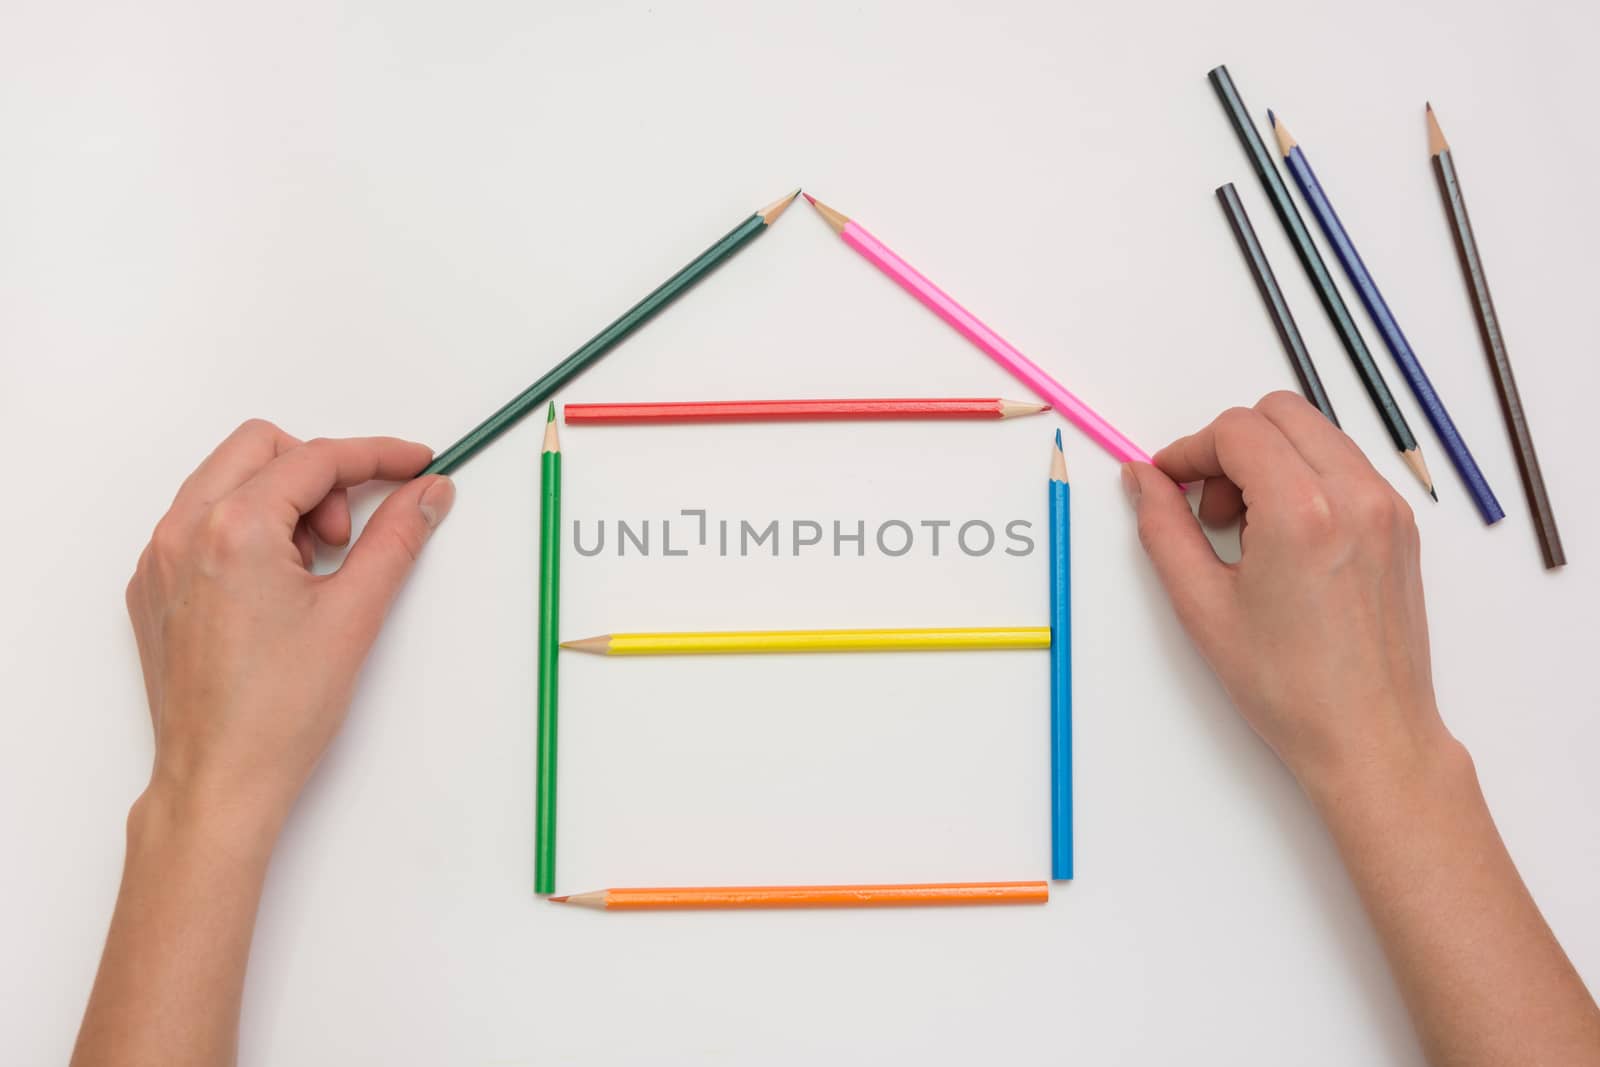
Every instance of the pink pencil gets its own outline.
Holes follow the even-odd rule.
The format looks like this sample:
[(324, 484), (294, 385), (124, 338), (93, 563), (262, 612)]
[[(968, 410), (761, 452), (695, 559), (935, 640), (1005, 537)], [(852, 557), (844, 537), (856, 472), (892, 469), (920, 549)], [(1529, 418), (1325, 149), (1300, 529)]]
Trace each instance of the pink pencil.
[(1041, 398), (1066, 416), (1088, 436), (1122, 462), (1150, 462), (1150, 456), (1038, 366), (849, 217), (817, 201), (811, 194), (803, 194), (844, 242), (872, 263)]

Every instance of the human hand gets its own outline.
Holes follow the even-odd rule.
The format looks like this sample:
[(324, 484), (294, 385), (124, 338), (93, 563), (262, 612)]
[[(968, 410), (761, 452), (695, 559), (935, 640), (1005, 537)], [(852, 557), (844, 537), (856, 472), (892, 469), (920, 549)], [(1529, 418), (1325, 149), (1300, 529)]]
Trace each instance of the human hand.
[[(1152, 465), (1124, 464), (1124, 486), (1138, 515), (1139, 536), (1182, 623), (1244, 717), (1310, 791), (1343, 786), (1351, 775), (1393, 774), (1451, 741), (1435, 707), (1420, 570), (1419, 537), (1410, 509), (1349, 438), (1296, 394), (1271, 393), (1252, 409), (1230, 409), (1205, 428), (1160, 450)], [(1175, 483), (1205, 480), (1198, 515), (1210, 526), (1241, 519), (1241, 561), (1231, 565), (1219, 560)]]
[(427, 539), (454, 501), (453, 483), (439, 475), (399, 486), (378, 508), (337, 573), (312, 575), (313, 533), (327, 544), (345, 544), (352, 530), (345, 490), (373, 479), (408, 480), (429, 462), (430, 448), (388, 437), (300, 441), (265, 421), (242, 424), (184, 483), (142, 555), (126, 593), (155, 731), (155, 756), (150, 791), (179, 806), (233, 816), (234, 825), (272, 836), (344, 718), (356, 677), (394, 597)]

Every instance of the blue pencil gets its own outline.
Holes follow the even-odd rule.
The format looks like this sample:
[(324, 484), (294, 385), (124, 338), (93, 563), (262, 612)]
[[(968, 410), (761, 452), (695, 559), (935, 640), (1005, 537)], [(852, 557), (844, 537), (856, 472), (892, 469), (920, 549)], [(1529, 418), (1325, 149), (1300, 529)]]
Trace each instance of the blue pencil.
[(1052, 880), (1071, 880), (1074, 869), (1072, 780), (1071, 578), (1070, 569), (1070, 488), (1060, 433), (1057, 429), (1052, 455), (1048, 497), (1050, 536), (1049, 543), (1051, 650), (1051, 768)]
[(1360, 298), (1376, 325), (1457, 471), (1465, 483), (1485, 523), (1494, 524), (1505, 514), (1375, 283), (1296, 141), (1269, 109), (1268, 115), (1287, 167)]

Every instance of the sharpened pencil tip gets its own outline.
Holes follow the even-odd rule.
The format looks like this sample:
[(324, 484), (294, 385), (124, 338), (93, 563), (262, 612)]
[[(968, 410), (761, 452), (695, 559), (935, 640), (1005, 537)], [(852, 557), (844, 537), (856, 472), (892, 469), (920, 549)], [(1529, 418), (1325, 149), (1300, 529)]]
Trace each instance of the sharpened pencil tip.
[(1055, 433), (1054, 442), (1056, 449), (1064, 451), (1061, 430), (1058, 428)]
[(1429, 491), (1430, 495), (1435, 502), (1438, 502), (1438, 497), (1435, 489), (1430, 486)]
[(554, 402), (551, 401), (548, 408), (547, 422), (555, 422), (556, 412)]
[(563, 895), (559, 896), (551, 896), (547, 898), (548, 902), (557, 903), (565, 903), (569, 899), (567, 895)]
[(794, 191), (768, 205), (756, 213), (763, 218), (766, 225), (771, 225), (780, 217), (787, 208), (801, 193), (801, 189), (797, 187)]
[(807, 193), (801, 193), (807, 201), (814, 206), (816, 203), (816, 199), (811, 194)]
[(1275, 114), (1273, 110), (1269, 108), (1267, 112), (1269, 119), (1269, 124), (1275, 129), (1277, 125)]

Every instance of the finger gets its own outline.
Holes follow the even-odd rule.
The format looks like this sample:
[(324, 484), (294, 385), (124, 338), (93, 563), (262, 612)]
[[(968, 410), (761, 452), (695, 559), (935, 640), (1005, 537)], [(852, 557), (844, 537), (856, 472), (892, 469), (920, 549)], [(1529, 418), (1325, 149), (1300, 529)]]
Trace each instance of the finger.
[(309, 570), (312, 566), (315, 556), (315, 546), (312, 533), (308, 521), (304, 519), (295, 525), (292, 539), (304, 566)]
[(1242, 492), (1234, 483), (1225, 477), (1207, 478), (1204, 483), (1197, 513), (1201, 522), (1214, 528), (1228, 525), (1244, 513), (1244, 504)]
[(1313, 476), (1312, 470), (1279, 429), (1263, 415), (1250, 409), (1234, 408), (1224, 412), (1210, 424), (1196, 433), (1180, 439), (1158, 452), (1154, 458), (1154, 464), (1178, 483), (1225, 476), (1240, 489), (1247, 503), (1255, 492), (1286, 488), (1309, 481)]
[(401, 480), (411, 478), (425, 466), (433, 454), (427, 446), (394, 438), (374, 437), (339, 439), (317, 439), (295, 447), (266, 466), (237, 491), (253, 506), (277, 517), (287, 531), (334, 490), (375, 480)]
[(1137, 515), (1139, 538), (1183, 624), (1198, 636), (1205, 620), (1226, 609), (1232, 598), (1232, 572), (1217, 556), (1189, 508), (1185, 494), (1171, 480), (1149, 464), (1127, 463), (1122, 467), (1124, 486)]
[(252, 476), (280, 455), (302, 443), (299, 439), (266, 420), (252, 419), (240, 425), (204, 460), (181, 486), (174, 500), (173, 510), (199, 511), (245, 483)]
[(432, 476), (403, 485), (392, 493), (372, 515), (333, 581), (352, 602), (354, 613), (374, 632), (431, 534), (452, 507), (455, 493), (452, 481), (445, 476)]
[(322, 501), (315, 505), (307, 517), (307, 523), (318, 538), (328, 545), (341, 546), (348, 542), (351, 532), (351, 520), (348, 502), (348, 492), (344, 489), (334, 489)]
[(1269, 394), (1256, 404), (1255, 410), (1272, 422), (1313, 470), (1324, 475), (1369, 471), (1374, 470), (1366, 456), (1353, 441), (1314, 407), (1297, 394), (1284, 391)]

